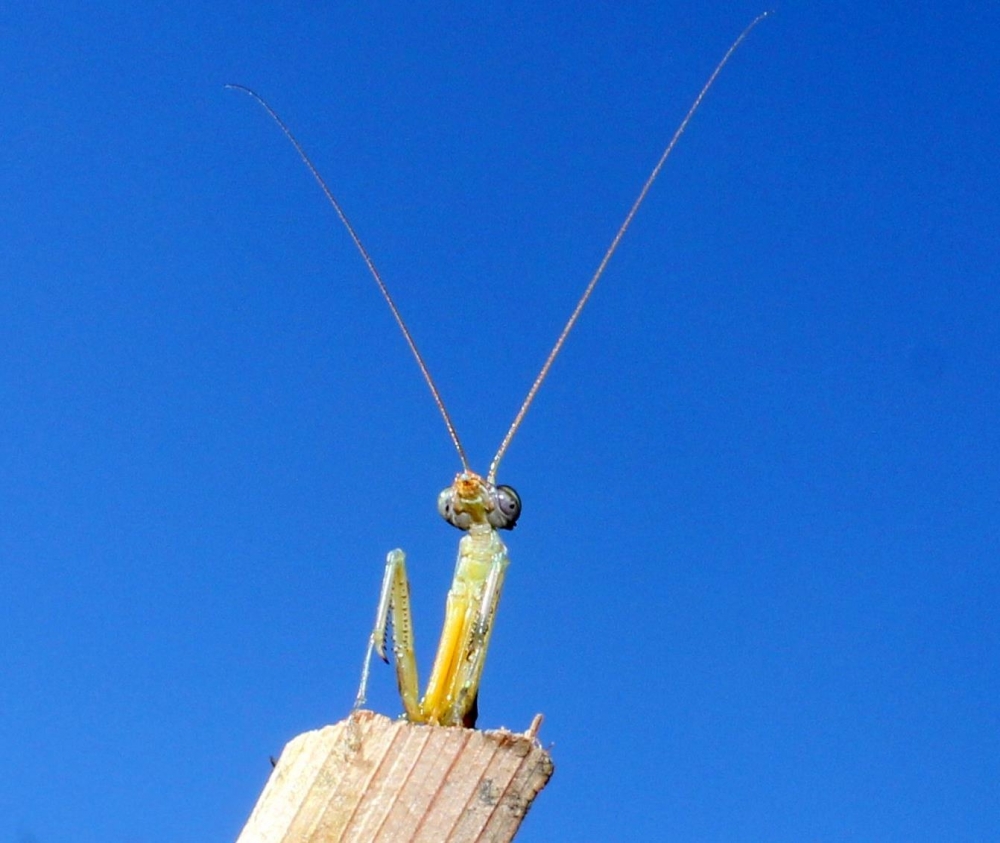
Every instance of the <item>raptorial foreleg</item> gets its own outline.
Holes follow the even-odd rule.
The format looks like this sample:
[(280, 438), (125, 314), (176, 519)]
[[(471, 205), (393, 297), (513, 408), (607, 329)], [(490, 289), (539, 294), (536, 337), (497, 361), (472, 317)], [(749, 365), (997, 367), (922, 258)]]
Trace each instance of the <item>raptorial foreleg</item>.
[(475, 614), (465, 645), (465, 649), (455, 671), (451, 697), (454, 701), (452, 717), (460, 722), (475, 703), (507, 567), (508, 561), (505, 548), (495, 554), (487, 575), (486, 581), (478, 597)]
[(358, 709), (365, 703), (372, 653), (377, 653), (382, 660), (388, 663), (386, 647), (390, 624), (393, 643), (393, 651), (400, 694), (408, 719), (418, 721), (422, 719), (419, 701), (419, 683), (416, 665), (408, 579), (405, 566), (405, 553), (399, 548), (388, 553), (373, 630), (369, 639), (363, 666), (361, 680), (354, 708)]

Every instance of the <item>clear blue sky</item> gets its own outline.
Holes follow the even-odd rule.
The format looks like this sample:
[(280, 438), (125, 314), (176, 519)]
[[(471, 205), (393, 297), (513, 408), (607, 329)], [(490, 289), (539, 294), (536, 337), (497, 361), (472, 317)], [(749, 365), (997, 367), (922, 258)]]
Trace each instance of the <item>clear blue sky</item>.
[[(553, 339), (663, 145), (727, 45), (763, 5), (506, 3), (504, 11), (311, 4), (12, 4), (0, 14), (0, 738), (0, 839), (28, 843), (201, 843), (235, 838), (287, 739), (345, 716), (352, 702), (387, 549), (408, 550), (421, 669), (427, 674), (459, 535), (435, 515), (436, 496), (459, 466), (428, 392), (356, 252), (292, 150), (254, 102), (222, 86), (242, 82), (267, 96), (312, 153), (387, 278), (442, 389), (474, 464), (484, 470)], [(753, 34), (719, 80), (643, 209), (509, 453), (500, 476), (525, 500), (480, 701), (481, 726), (523, 728), (541, 711), (557, 772), (525, 824), (520, 841), (1000, 840), (1000, 65), (1000, 7), (995, 3), (785, 3)], [(392, 669), (376, 666), (372, 707), (398, 714)]]

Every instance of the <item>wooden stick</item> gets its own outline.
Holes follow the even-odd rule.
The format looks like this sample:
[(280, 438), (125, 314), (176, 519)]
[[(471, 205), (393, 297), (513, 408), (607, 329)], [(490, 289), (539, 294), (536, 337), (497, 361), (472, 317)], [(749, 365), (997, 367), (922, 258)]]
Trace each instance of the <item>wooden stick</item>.
[(544, 788), (554, 770), (550, 755), (535, 739), (542, 717), (538, 714), (527, 732), (520, 734), (504, 730), (482, 731), (415, 724), (360, 710), (339, 723), (299, 735), (286, 745), (237, 843), (331, 843), (335, 841), (426, 841), (430, 843), (502, 842), (512, 840), (536, 795)]

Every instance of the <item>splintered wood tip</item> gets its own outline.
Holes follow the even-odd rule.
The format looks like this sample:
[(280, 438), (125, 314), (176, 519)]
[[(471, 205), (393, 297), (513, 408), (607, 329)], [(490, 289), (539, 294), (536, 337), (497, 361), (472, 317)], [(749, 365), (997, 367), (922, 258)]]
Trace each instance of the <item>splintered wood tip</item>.
[(237, 843), (328, 843), (332, 841), (426, 841), (430, 843), (465, 843), (512, 840), (537, 794), (545, 787), (554, 769), (551, 756), (535, 739), (542, 717), (536, 716), (527, 732), (485, 731), (415, 724), (362, 710), (336, 724), (297, 736), (286, 745)]

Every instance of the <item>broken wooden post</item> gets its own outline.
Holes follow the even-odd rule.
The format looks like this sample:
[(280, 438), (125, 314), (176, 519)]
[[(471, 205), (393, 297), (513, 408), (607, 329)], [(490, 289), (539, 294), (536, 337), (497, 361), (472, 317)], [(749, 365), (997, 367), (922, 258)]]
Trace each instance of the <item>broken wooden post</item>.
[(332, 843), (336, 841), (426, 841), (430, 843), (472, 843), (476, 841), (511, 841), (537, 794), (544, 788), (554, 769), (551, 757), (535, 738), (542, 718), (538, 714), (527, 732), (483, 731), (409, 723), (362, 710), (334, 725), (300, 735), (287, 743), (237, 843)]

